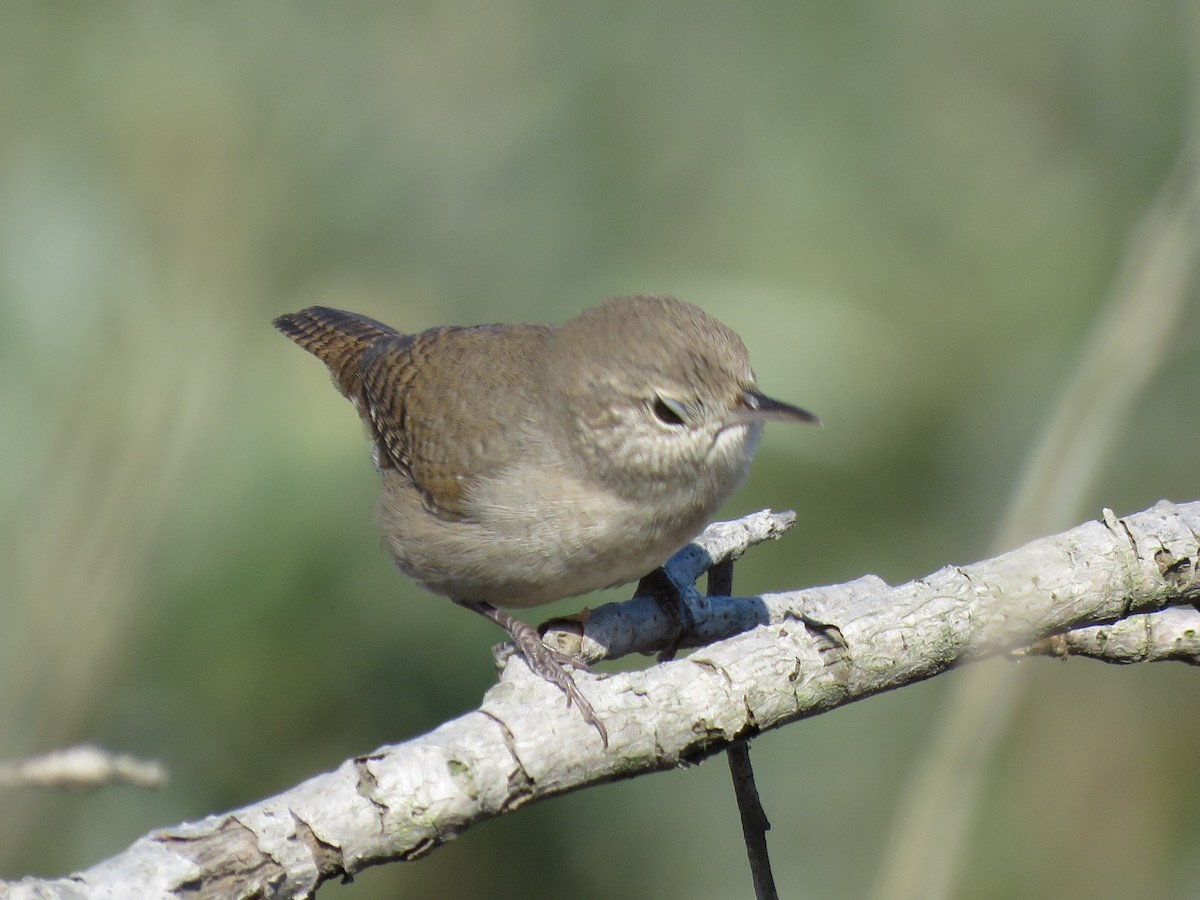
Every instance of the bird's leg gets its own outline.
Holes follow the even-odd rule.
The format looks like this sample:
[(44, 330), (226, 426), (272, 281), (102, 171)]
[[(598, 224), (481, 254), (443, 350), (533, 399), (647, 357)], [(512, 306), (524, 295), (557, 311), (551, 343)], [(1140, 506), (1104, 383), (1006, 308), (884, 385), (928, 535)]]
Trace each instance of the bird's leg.
[(555, 650), (544, 644), (537, 630), (532, 626), (500, 610), (488, 603), (455, 599), (455, 603), (488, 619), (506, 631), (535, 674), (556, 686), (566, 694), (568, 708), (573, 702), (585, 720), (597, 730), (606, 749), (608, 745), (607, 731), (590, 704), (578, 689), (568, 668), (586, 669), (586, 665), (573, 657)]
[(661, 662), (673, 659), (686, 638), (695, 635), (697, 628), (694, 615), (684, 600), (680, 588), (660, 566), (639, 580), (635, 595), (651, 596), (675, 627), (674, 635), (666, 647), (659, 654), (657, 661)]

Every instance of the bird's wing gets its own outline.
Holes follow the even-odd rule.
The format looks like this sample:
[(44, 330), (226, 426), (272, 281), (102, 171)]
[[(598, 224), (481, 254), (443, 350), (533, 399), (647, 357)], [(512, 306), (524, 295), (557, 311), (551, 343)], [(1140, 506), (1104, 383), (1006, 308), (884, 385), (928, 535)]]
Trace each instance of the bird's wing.
[(433, 513), (452, 519), (468, 518), (472, 483), (501, 467), (506, 457), (497, 455), (497, 447), (503, 442), (507, 454), (518, 452), (522, 423), (513, 421), (513, 410), (527, 410), (531, 363), (552, 329), (544, 326), (505, 326), (504, 353), (496, 353), (496, 326), (443, 327), (412, 335), (380, 339), (364, 351), (359, 365), (365, 409), (380, 450), (380, 465), (389, 464), (407, 473)]

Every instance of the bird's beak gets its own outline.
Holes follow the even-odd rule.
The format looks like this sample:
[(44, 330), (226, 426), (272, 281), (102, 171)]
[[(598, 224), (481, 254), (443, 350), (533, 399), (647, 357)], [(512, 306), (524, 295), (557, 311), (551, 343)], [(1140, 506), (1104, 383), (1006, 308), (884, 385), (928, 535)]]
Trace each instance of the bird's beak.
[(743, 391), (741, 408), (734, 411), (728, 420), (728, 424), (760, 422), (769, 420), (822, 425), (821, 420), (814, 414), (806, 410), (766, 396), (756, 390)]

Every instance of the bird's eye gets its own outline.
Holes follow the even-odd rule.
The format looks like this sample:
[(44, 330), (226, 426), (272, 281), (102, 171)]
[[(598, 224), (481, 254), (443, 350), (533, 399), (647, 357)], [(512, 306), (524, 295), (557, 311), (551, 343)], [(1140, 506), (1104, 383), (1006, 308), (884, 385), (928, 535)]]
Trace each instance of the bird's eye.
[(665, 424), (676, 427), (686, 425), (686, 407), (680, 401), (656, 395), (652, 408), (656, 417)]

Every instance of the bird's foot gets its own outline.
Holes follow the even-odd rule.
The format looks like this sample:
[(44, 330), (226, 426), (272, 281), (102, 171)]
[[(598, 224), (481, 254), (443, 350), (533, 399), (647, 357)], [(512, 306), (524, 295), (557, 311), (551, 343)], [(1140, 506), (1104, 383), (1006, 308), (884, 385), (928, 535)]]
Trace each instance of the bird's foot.
[(553, 649), (544, 643), (537, 629), (520, 620), (513, 619), (513, 626), (508, 630), (512, 639), (534, 674), (555, 685), (566, 694), (568, 707), (575, 704), (585, 721), (596, 729), (606, 748), (608, 741), (606, 729), (595, 713), (591, 705), (579, 690), (570, 669), (588, 670), (586, 664), (571, 656)]
[(674, 626), (674, 634), (666, 646), (659, 654), (657, 660), (661, 662), (673, 659), (686, 639), (695, 635), (697, 631), (695, 618), (690, 608), (684, 600), (680, 588), (667, 574), (661, 566), (640, 579), (635, 594), (652, 597)]
[(608, 745), (607, 731), (590, 704), (579, 690), (569, 669), (587, 670), (586, 664), (572, 656), (555, 650), (544, 644), (537, 629), (525, 622), (515, 618), (487, 603), (455, 599), (456, 603), (481, 615), (498, 625), (506, 631), (534, 674), (556, 686), (566, 694), (568, 707), (573, 704), (577, 707), (585, 721), (596, 729), (606, 749)]

